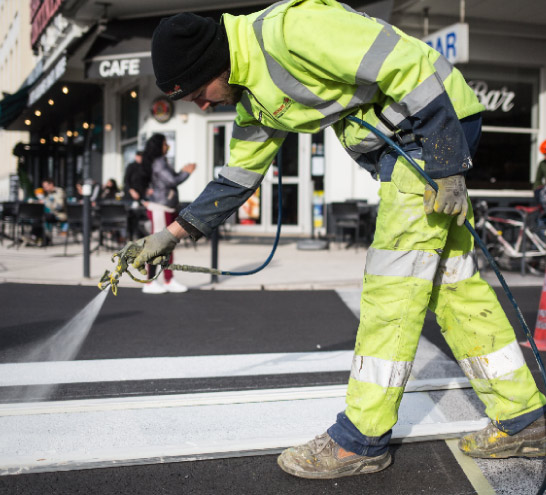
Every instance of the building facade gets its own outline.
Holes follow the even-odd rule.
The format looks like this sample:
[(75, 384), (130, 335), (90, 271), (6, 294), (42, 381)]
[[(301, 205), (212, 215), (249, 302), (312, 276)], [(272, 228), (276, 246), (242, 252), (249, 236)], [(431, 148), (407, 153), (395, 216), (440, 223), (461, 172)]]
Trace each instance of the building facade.
[[(125, 169), (152, 134), (158, 132), (165, 134), (170, 144), (169, 158), (177, 171), (188, 162), (196, 162), (199, 168), (180, 188), (181, 201), (188, 202), (195, 198), (229, 158), (229, 140), (235, 115), (234, 108), (220, 108), (204, 112), (191, 103), (167, 100), (156, 87), (150, 60), (150, 37), (160, 18), (183, 9), (185, 2), (158, 0), (153, 12), (126, 2), (116, 2), (110, 7), (72, 0), (33, 0), (34, 9), (47, 7), (51, 17), (41, 16), (32, 34), (33, 48), (41, 53), (39, 74), (31, 84), (27, 107), (8, 129), (31, 129), (25, 160), (32, 179), (36, 182), (45, 174), (54, 176), (70, 192), (74, 182), (84, 175), (87, 162), (90, 178), (102, 183), (111, 177), (122, 182)], [(541, 0), (526, 0), (516, 7), (509, 1), (470, 3), (447, 1), (411, 2), (396, 0), (369, 3), (348, 2), (354, 7), (387, 20), (416, 37), (428, 37), (448, 58), (455, 51), (466, 51), (465, 57), (453, 59), (485, 106), (482, 144), (467, 180), (471, 197), (508, 198), (521, 202), (531, 200), (531, 186), (539, 159), (538, 146), (546, 137), (546, 18)], [(324, 229), (326, 204), (354, 199), (377, 204), (379, 184), (347, 156), (330, 129), (315, 135), (303, 134), (289, 136), (279, 157), (256, 194), (230, 221), (237, 232), (269, 233), (274, 231), (277, 221), (277, 166), (281, 165), (283, 172), (283, 227), (286, 234), (307, 235), (315, 228)], [(240, 15), (264, 8), (267, 4), (249, 1), (232, 8), (218, 2), (204, 0), (200, 5), (201, 13), (218, 19), (222, 11)], [(462, 39), (466, 28), (466, 45), (449, 34), (460, 25), (464, 27), (453, 35)], [(44, 40), (48, 27), (56, 25), (58, 33)], [(36, 109), (48, 118), (35, 118)], [(55, 112), (51, 112), (50, 100), (54, 100)]]
[[(30, 19), (30, 2), (13, 0), (0, 0), (0, 90), (4, 97), (11, 97), (18, 102), (17, 92), (34, 67), (36, 60), (31, 48)], [(18, 159), (13, 154), (13, 150), (18, 142), (28, 142), (29, 137), (28, 132), (22, 131), (11, 132), (0, 128), (0, 198), (4, 199), (15, 198), (17, 194), (16, 190), (17, 184), (16, 180)], [(4, 115), (0, 114), (0, 120)]]

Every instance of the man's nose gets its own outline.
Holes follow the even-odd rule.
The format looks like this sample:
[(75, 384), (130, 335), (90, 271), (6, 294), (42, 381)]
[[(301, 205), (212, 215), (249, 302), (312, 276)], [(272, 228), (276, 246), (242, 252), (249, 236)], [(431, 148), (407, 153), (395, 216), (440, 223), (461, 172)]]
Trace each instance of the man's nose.
[(209, 107), (211, 103), (209, 101), (201, 99), (197, 99), (193, 102), (196, 103), (201, 110), (205, 110)]

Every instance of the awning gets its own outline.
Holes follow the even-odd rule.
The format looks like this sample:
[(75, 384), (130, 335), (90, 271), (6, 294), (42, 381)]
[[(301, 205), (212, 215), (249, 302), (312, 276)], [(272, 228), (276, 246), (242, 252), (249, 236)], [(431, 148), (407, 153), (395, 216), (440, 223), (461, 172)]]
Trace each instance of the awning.
[(16, 93), (10, 94), (4, 93), (4, 97), (0, 102), (0, 128), (5, 128), (15, 120), (25, 109), (27, 105), (28, 97), (30, 86), (26, 86), (19, 89)]
[(151, 59), (151, 40), (154, 29), (159, 23), (161, 18), (144, 18), (138, 19), (109, 22), (102, 32), (98, 36), (85, 57), (85, 77), (89, 79), (98, 79), (102, 80), (112, 78), (127, 77), (153, 74)]

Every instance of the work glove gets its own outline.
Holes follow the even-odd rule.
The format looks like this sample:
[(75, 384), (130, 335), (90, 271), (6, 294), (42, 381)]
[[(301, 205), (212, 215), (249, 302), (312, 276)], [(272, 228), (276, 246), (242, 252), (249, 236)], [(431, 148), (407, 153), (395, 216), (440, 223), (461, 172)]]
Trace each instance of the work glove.
[(468, 209), (467, 197), (467, 193), (464, 176), (462, 175), (455, 175), (449, 177), (434, 179), (438, 187), (437, 193), (428, 182), (425, 187), (423, 202), (424, 202), (424, 210), (427, 215), (433, 212), (442, 213), (454, 216), (458, 214), (457, 225), (462, 226), (464, 223)]
[(145, 275), (146, 271), (145, 264), (147, 263), (155, 265), (165, 261), (180, 241), (177, 237), (172, 234), (166, 227), (162, 231), (145, 237), (135, 242), (142, 245), (142, 250), (135, 259), (132, 266), (137, 269), (141, 273)]

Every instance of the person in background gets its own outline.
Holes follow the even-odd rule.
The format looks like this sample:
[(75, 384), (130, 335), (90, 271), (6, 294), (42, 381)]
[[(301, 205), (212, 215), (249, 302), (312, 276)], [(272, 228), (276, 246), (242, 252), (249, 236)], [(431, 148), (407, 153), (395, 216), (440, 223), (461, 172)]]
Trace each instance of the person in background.
[[(44, 219), (45, 217), (45, 228), (41, 225), (34, 225), (31, 231), (32, 242), (37, 244), (45, 243), (46, 245), (51, 243), (51, 233), (53, 224), (60, 224), (64, 235), (65, 223), (67, 218), (66, 213), (66, 195), (63, 188), (56, 186), (53, 178), (47, 178), (42, 181), (42, 189), (38, 188), (36, 194), (38, 202), (43, 203), (45, 208)], [(29, 245), (31, 242), (26, 241)]]
[(114, 200), (118, 199), (120, 191), (114, 178), (110, 178), (105, 184), (100, 194), (100, 200)]
[[(164, 134), (154, 134), (148, 139), (142, 158), (142, 164), (145, 175), (150, 178), (149, 186), (152, 190), (147, 205), (147, 215), (151, 222), (151, 233), (160, 232), (175, 220), (178, 214), (177, 209), (179, 202), (177, 186), (189, 178), (195, 169), (196, 163), (186, 164), (177, 174), (167, 161), (166, 157), (169, 147)], [(187, 287), (176, 281), (171, 270), (164, 270), (164, 285), (155, 279), (144, 286), (143, 292), (150, 294), (159, 294), (167, 292), (187, 292)], [(154, 279), (156, 272), (156, 265), (148, 265), (148, 279)], [(169, 255), (169, 263), (173, 262), (172, 254)]]
[(543, 158), (539, 164), (537, 170), (535, 180), (533, 184), (534, 197), (537, 203), (544, 209), (546, 209), (546, 191), (545, 187), (546, 179), (546, 140), (541, 143), (541, 144), (539, 149), (543, 156)]
[(144, 202), (147, 194), (147, 188), (149, 184), (149, 177), (146, 177), (142, 163), (143, 152), (138, 150), (135, 154), (134, 161), (129, 164), (126, 169), (124, 179), (124, 197), (133, 201), (135, 201), (145, 206)]
[[(92, 186), (90, 198), (91, 206), (95, 207), (99, 198), (101, 190), (100, 186), (97, 182), (93, 180), (92, 182)], [(76, 182), (75, 188), (76, 190), (75, 202), (79, 203), (83, 202), (83, 182), (81, 179)]]
[(57, 186), (52, 178), (46, 178), (42, 183), (42, 187), (45, 194), (43, 201), (46, 212), (45, 214), (46, 222), (52, 224), (66, 221), (66, 195), (64, 189)]
[(124, 177), (124, 199), (129, 206), (129, 215), (128, 222), (129, 238), (132, 240), (147, 234), (141, 227), (140, 223), (142, 207), (146, 207), (147, 203), (146, 198), (148, 194), (151, 194), (151, 190), (147, 191), (150, 179), (146, 176), (142, 162), (143, 151), (136, 151), (134, 161), (127, 166)]

